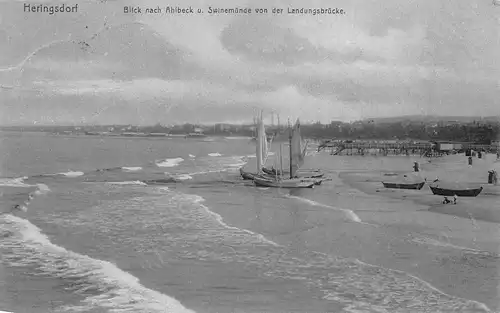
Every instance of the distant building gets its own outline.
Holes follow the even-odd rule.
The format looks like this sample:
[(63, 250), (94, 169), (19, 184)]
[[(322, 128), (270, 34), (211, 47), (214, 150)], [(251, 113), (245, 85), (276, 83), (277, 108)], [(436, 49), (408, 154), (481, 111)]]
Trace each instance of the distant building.
[(168, 136), (167, 135), (166, 133), (151, 133), (148, 135), (158, 137), (164, 136)]
[(219, 124), (215, 124), (215, 130), (218, 131), (223, 132), (230, 129), (230, 126), (225, 124), (221, 124), (223, 123)]
[(444, 151), (461, 150), (466, 149), (470, 146), (475, 144), (470, 142), (465, 142), (445, 141), (436, 141), (438, 142), (433, 142), (436, 146), (437, 150)]

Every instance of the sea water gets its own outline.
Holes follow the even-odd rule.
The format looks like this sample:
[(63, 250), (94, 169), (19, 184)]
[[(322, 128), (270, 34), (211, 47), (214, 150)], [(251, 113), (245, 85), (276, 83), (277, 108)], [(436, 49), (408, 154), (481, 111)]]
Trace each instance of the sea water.
[[(19, 312), (362, 312), (493, 312), (499, 302), (496, 286), (498, 281), (497, 224), (430, 212), (425, 205), (405, 200), (367, 194), (349, 184), (343, 173), (411, 169), (413, 162), (406, 157), (353, 157), (316, 154), (309, 155), (305, 168), (322, 168), (331, 179), (313, 189), (290, 190), (258, 188), (240, 179), (238, 170), (241, 165), (252, 166), (253, 143), (245, 139), (229, 140), (222, 138), (209, 142), (194, 142), (184, 139), (146, 138), (104, 138), (51, 136), (38, 133), (4, 134), (2, 140), (1, 172), (2, 208), (0, 219), (0, 310)], [(150, 185), (144, 182), (154, 180), (166, 183)], [(15, 203), (26, 209), (10, 210)]]

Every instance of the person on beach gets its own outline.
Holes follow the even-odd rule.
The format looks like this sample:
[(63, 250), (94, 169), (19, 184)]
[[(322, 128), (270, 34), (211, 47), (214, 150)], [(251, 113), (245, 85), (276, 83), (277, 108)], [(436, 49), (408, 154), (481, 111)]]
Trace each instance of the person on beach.
[(457, 197), (458, 199), (457, 195), (454, 195), (453, 198), (453, 204), (456, 204), (457, 202)]
[(442, 203), (444, 204), (448, 204), (452, 202), (445, 196), (443, 202)]

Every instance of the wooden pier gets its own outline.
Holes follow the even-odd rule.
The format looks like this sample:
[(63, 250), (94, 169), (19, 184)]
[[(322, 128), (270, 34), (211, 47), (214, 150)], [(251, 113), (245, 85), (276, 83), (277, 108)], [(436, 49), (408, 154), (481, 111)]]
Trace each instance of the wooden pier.
[[(382, 156), (393, 155), (418, 155), (424, 157), (438, 157), (446, 154), (453, 153), (454, 150), (440, 150), (439, 145), (429, 142), (414, 142), (402, 141), (398, 142), (376, 141), (353, 141), (329, 140), (330, 141), (325, 141), (318, 146), (318, 152), (325, 149), (329, 149), (331, 155), (378, 155)], [(478, 151), (489, 151), (491, 147), (488, 145), (470, 144), (466, 147)]]
[(432, 144), (428, 143), (388, 142), (369, 142), (365, 141), (355, 142), (329, 141), (323, 143), (318, 147), (318, 151), (325, 149), (329, 149), (331, 155), (392, 155), (434, 155), (432, 148)]

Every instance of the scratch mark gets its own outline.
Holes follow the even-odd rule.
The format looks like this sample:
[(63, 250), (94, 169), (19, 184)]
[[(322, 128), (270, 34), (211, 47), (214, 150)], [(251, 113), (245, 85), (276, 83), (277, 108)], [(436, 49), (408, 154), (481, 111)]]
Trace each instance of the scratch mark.
[[(74, 43), (78, 45), (82, 46), (86, 48), (90, 46), (85, 39), (77, 41), (70, 39), (71, 35), (70, 33), (67, 39), (54, 40), (42, 45), (26, 56), (21, 62), (16, 65), (12, 65), (8, 67), (0, 68), (0, 72), (12, 71), (13, 70), (21, 69), (35, 56), (40, 52), (53, 46), (64, 43)], [(132, 25), (136, 24), (144, 26), (150, 26), (146, 23), (141, 21), (135, 21), (131, 22), (128, 22), (111, 25), (107, 25), (107, 23), (103, 23), (105, 25), (90, 37), (86, 39), (91, 40), (96, 38), (103, 33), (114, 28), (123, 27), (123, 26)], [(160, 35), (156, 30), (150, 29), (155, 35)]]

